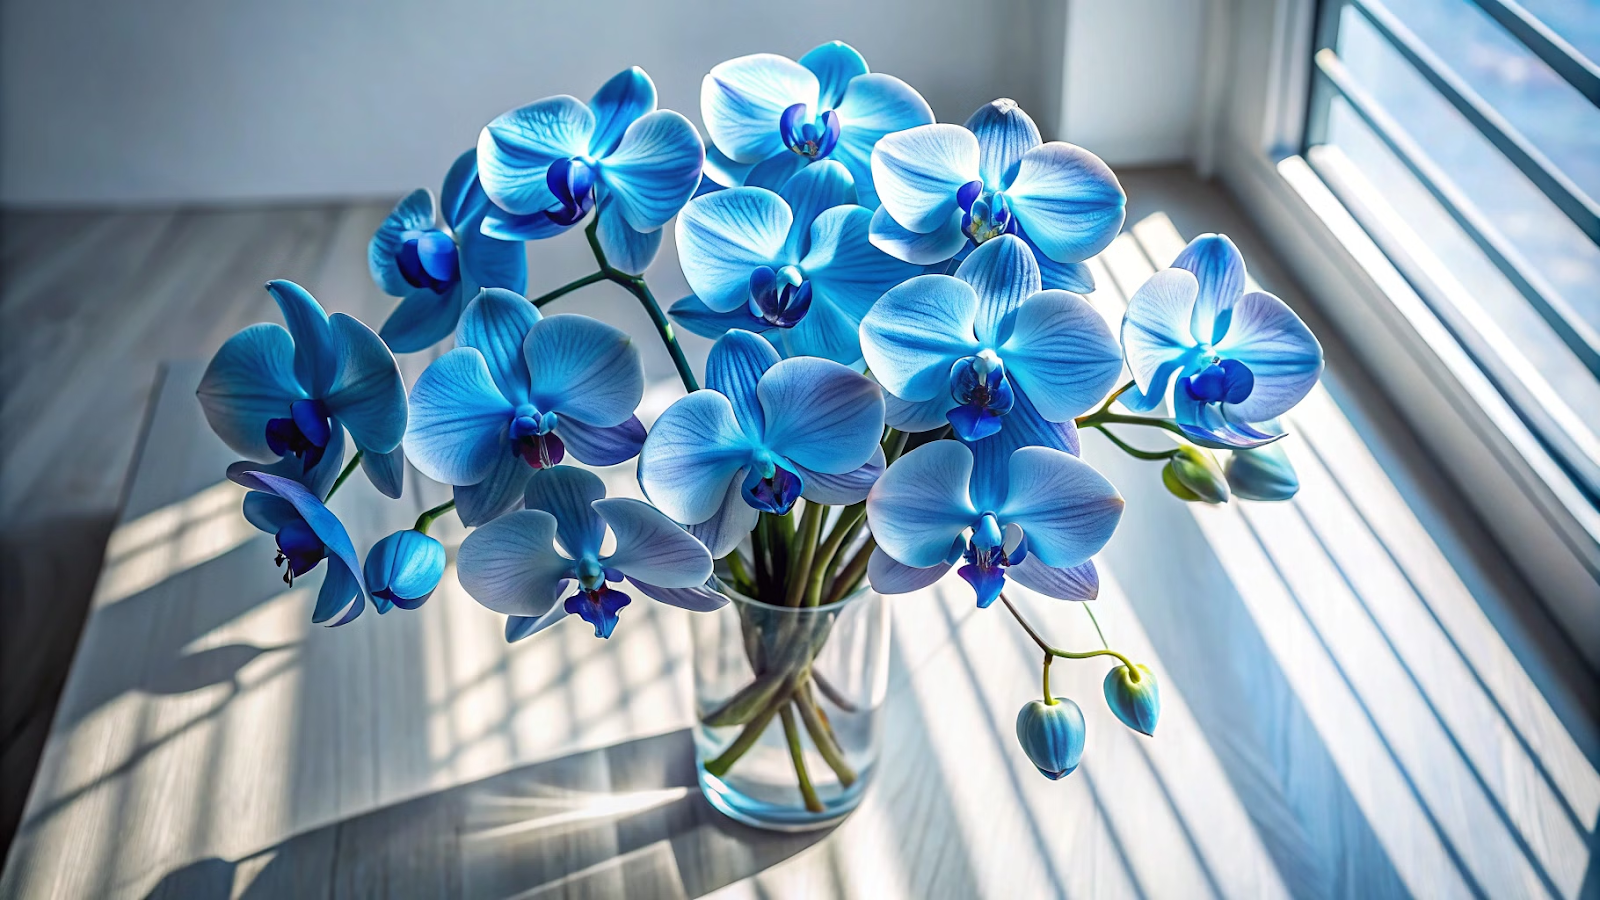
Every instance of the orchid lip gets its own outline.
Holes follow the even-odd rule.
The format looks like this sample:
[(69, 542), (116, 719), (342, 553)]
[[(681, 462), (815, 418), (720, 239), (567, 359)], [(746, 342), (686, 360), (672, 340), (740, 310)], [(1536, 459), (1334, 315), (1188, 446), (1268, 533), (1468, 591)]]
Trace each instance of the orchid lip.
[(805, 120), (809, 109), (805, 103), (797, 103), (786, 108), (780, 117), (779, 126), (780, 135), (786, 147), (792, 151), (811, 160), (827, 158), (837, 146), (842, 123), (834, 110), (826, 110), (813, 120)]
[(301, 576), (310, 571), (327, 556), (327, 548), (308, 523), (297, 519), (284, 525), (275, 536), (279, 551), (275, 559), (275, 565), (285, 567), (283, 578), (285, 584), (292, 586), (294, 578)]
[(443, 230), (433, 229), (425, 231), (408, 231), (401, 235), (402, 244), (396, 254), (396, 263), (404, 280), (414, 288), (428, 288), (442, 295), (459, 281), (459, 254), (453, 238)]
[(620, 610), (632, 601), (629, 595), (613, 590), (603, 584), (596, 590), (582, 590), (565, 600), (563, 607), (567, 613), (577, 615), (594, 627), (596, 637), (609, 639), (618, 623)]
[(778, 464), (769, 458), (758, 461), (749, 471), (742, 485), (742, 493), (746, 501), (752, 508), (777, 515), (787, 514), (793, 507), (804, 489), (804, 480), (798, 473)]
[(269, 449), (281, 457), (292, 456), (302, 459), (303, 471), (309, 471), (319, 463), (332, 436), (331, 416), (325, 403), (319, 399), (301, 399), (291, 404), (289, 417), (271, 419), (266, 423), (265, 436)]
[(570, 225), (580, 220), (592, 209), (596, 202), (597, 166), (594, 160), (586, 156), (555, 160), (546, 171), (546, 185), (558, 202), (546, 211), (546, 215), (557, 224)]
[(1184, 387), (1192, 399), (1205, 403), (1218, 402), (1237, 404), (1247, 399), (1253, 391), (1255, 379), (1254, 373), (1245, 363), (1232, 359), (1214, 358), (1212, 363), (1184, 380)]
[(962, 358), (952, 364), (950, 372), (950, 396), (958, 405), (947, 413), (947, 418), (958, 437), (967, 442), (981, 440), (1002, 430), (1002, 419), (1015, 405), (1015, 395), (1007, 377), (1003, 360), (991, 350), (986, 349), (976, 355)]
[(812, 301), (813, 287), (798, 267), (787, 265), (775, 270), (768, 266), (757, 266), (750, 275), (748, 308), (751, 315), (776, 328), (791, 328), (800, 322), (808, 312)]

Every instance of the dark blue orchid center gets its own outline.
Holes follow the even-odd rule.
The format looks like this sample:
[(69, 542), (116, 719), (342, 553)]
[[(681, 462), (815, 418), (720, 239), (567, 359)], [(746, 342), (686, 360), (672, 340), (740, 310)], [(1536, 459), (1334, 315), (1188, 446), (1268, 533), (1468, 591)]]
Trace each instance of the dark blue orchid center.
[(811, 160), (827, 158), (837, 145), (841, 126), (840, 120), (836, 112), (829, 110), (814, 119), (808, 118), (807, 104), (797, 103), (786, 108), (780, 118), (780, 134), (785, 145), (792, 151)]
[(1004, 546), (1004, 533), (993, 513), (986, 513), (975, 526), (962, 556), (967, 562), (957, 573), (975, 589), (978, 608), (987, 608), (999, 595), (1005, 583), (1005, 568), (1022, 562), (1027, 556), (1025, 540), (1019, 541), (1016, 547), (1008, 554)]
[(459, 259), (456, 245), (451, 235), (439, 230), (424, 231), (407, 231), (402, 234), (402, 243), (397, 256), (397, 264), (404, 279), (414, 288), (428, 288), (443, 294), (459, 280)]
[(559, 225), (571, 225), (583, 218), (595, 205), (596, 168), (593, 160), (582, 156), (554, 161), (547, 170), (546, 178), (547, 186), (556, 198), (557, 204), (545, 212), (548, 217)]
[(749, 471), (742, 485), (742, 492), (747, 503), (754, 509), (779, 515), (788, 514), (804, 489), (804, 482), (799, 474), (778, 464), (773, 459), (761, 460)]
[(602, 583), (596, 590), (583, 590), (563, 602), (566, 613), (577, 615), (594, 627), (596, 638), (609, 638), (616, 627), (620, 610), (631, 602), (631, 598), (626, 594), (611, 589)]
[(790, 328), (797, 324), (808, 312), (812, 299), (812, 285), (795, 266), (784, 266), (775, 271), (767, 266), (758, 266), (752, 271), (749, 281), (750, 298), (748, 304), (750, 314), (777, 328)]
[(288, 562), (283, 577), (285, 583), (292, 586), (294, 578), (301, 576), (310, 571), (326, 557), (327, 550), (322, 540), (304, 520), (297, 519), (284, 525), (275, 536), (279, 551), (275, 559), (275, 565), (282, 566)]
[(551, 412), (541, 413), (529, 404), (518, 408), (509, 430), (509, 436), (514, 453), (520, 456), (527, 464), (536, 469), (550, 468), (560, 463), (565, 455), (564, 443), (552, 432), (558, 421), (557, 415)]
[(1231, 359), (1220, 359), (1185, 380), (1185, 387), (1191, 398), (1203, 402), (1223, 402), (1233, 404), (1241, 403), (1251, 395), (1254, 385), (1254, 374), (1245, 363)]
[(1016, 399), (1006, 375), (1003, 361), (991, 350), (984, 350), (977, 355), (963, 358), (952, 365), (950, 375), (950, 395), (959, 405), (947, 413), (947, 418), (957, 436), (964, 441), (977, 441), (999, 432), (1002, 427), (1001, 418), (1011, 410)]
[(308, 471), (319, 463), (332, 435), (332, 425), (327, 407), (322, 400), (302, 399), (291, 404), (290, 417), (269, 419), (265, 429), (265, 438), (270, 449), (281, 457), (292, 455), (302, 460), (304, 471)]
[(976, 246), (1003, 234), (1016, 234), (1017, 225), (1003, 193), (986, 191), (981, 181), (975, 180), (962, 185), (957, 194), (958, 203), (963, 211), (962, 230)]

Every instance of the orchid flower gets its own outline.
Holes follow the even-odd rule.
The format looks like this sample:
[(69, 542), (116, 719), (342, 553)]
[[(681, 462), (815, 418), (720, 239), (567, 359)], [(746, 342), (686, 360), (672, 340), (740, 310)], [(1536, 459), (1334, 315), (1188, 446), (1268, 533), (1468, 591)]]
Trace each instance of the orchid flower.
[(775, 54), (755, 54), (727, 61), (715, 66), (703, 81), (701, 95), (702, 116), (712, 143), (707, 149), (706, 172), (709, 179), (726, 187), (753, 186), (779, 190), (794, 174), (813, 162), (831, 158), (842, 163), (853, 177), (861, 205), (877, 207), (871, 162), (873, 147), (886, 134), (934, 122), (933, 113), (921, 96), (901, 80), (881, 73), (870, 73), (864, 59), (849, 45), (835, 41), (818, 46), (796, 61)]
[(872, 170), (882, 206), (873, 217), (872, 241), (892, 256), (926, 266), (955, 258), (996, 237), (1012, 233), (1027, 243), (1041, 267), (1044, 287), (1086, 293), (1094, 289), (1092, 274), (1082, 263), (1108, 246), (1118, 233), (1124, 217), (1125, 196), (1113, 172), (1097, 156), (1077, 146), (1060, 142), (1043, 143), (1034, 122), (1011, 99), (998, 99), (977, 110), (964, 126), (931, 124), (888, 135), (872, 151)]
[(869, 580), (880, 593), (904, 593), (934, 582), (958, 560), (966, 559), (959, 573), (975, 590), (979, 607), (988, 607), (999, 595), (1008, 577), (1034, 590), (1063, 599), (1088, 599), (1098, 591), (1098, 577), (1088, 560), (1106, 544), (1120, 520), (1124, 500), (1104, 477), (1072, 454), (1045, 447), (1022, 447), (1003, 460), (991, 456), (978, 461), (985, 466), (1004, 466), (1005, 477), (975, 478), (974, 453), (964, 443), (941, 439), (917, 448), (896, 461), (876, 482), (867, 498), (868, 523), (878, 546), (869, 562)]
[(447, 562), (446, 552), (440, 542), (428, 535), (412, 528), (395, 532), (383, 538), (369, 550), (363, 569), (365, 580), (375, 605), (381, 614), (396, 606), (409, 610), (418, 608), (430, 597), (441, 581)]
[(612, 465), (636, 456), (646, 433), (633, 413), (643, 395), (643, 373), (637, 349), (625, 333), (588, 317), (573, 315), (543, 316), (524, 298), (507, 290), (485, 289), (465, 309), (456, 333), (457, 347), (432, 362), (413, 385), (411, 424), (404, 437), (408, 457), (426, 476), (455, 487), (456, 511), (465, 525), (481, 525), (518, 504), (533, 472), (559, 464), (567, 453), (590, 465)]
[(611, 265), (630, 274), (641, 274), (659, 251), (662, 226), (686, 203), (699, 184), (704, 152), (698, 131), (678, 112), (656, 109), (656, 88), (644, 70), (634, 67), (613, 76), (586, 104), (568, 95), (547, 98), (498, 116), (481, 131), (476, 155), (482, 189), (499, 209), (490, 210), (481, 228), (486, 235), (511, 240), (545, 239), (567, 231), (594, 210), (598, 218), (596, 237)]
[(314, 608), (312, 621), (317, 624), (344, 625), (359, 616), (365, 605), (364, 587), (357, 555), (345, 528), (335, 515), (303, 486), (294, 480), (258, 471), (230, 469), (229, 479), (250, 489), (245, 505), (246, 518), (257, 528), (275, 536), (278, 549), (276, 564), (285, 568), (283, 579), (289, 585), (312, 570), (326, 558), (332, 557)]
[[(453, 332), (465, 305), (483, 287), (499, 287), (523, 293), (526, 286), (526, 249), (520, 241), (497, 240), (482, 233), (481, 224), (492, 206), (478, 182), (476, 150), (469, 150), (457, 159), (445, 177), (438, 211), (432, 193), (420, 188), (401, 200), (379, 227), (368, 245), (368, 264), (373, 279), (386, 294), (403, 298), (378, 333), (396, 353), (417, 352), (438, 343)], [(438, 221), (441, 210), (444, 218), (443, 228)]]
[(1120, 349), (1103, 319), (1081, 296), (1060, 290), (1041, 290), (1040, 268), (1025, 243), (1016, 236), (1004, 235), (980, 245), (961, 265), (954, 277), (935, 274), (918, 276), (888, 291), (864, 318), (861, 329), (862, 350), (869, 368), (892, 399), (888, 403), (888, 424), (901, 430), (924, 431), (948, 423), (963, 441), (979, 441), (1004, 430), (1014, 417), (1039, 415), (1051, 423), (1069, 423), (1100, 401), (1114, 385), (1122, 366)]
[(657, 419), (640, 452), (639, 481), (649, 499), (672, 519), (686, 525), (717, 558), (727, 555), (756, 524), (759, 512), (787, 514), (800, 496), (817, 503), (846, 504), (860, 501), (882, 470), (883, 400), (876, 383), (836, 362), (809, 357), (781, 359), (766, 339), (747, 331), (731, 330), (714, 344), (706, 365), (706, 388), (678, 400)]
[[(712, 574), (712, 558), (701, 543), (649, 504), (626, 498), (606, 498), (604, 484), (593, 473), (568, 466), (542, 471), (527, 482), (527, 509), (506, 514), (469, 534), (458, 554), (458, 576), (465, 590), (486, 608), (509, 616), (506, 639), (514, 641), (546, 629), (568, 614), (575, 614), (594, 627), (596, 637), (609, 639), (618, 621), (618, 612), (632, 601), (629, 595), (611, 587), (626, 580), (634, 589), (661, 602), (695, 611), (709, 611), (728, 603), (727, 598), (704, 586)], [(615, 549), (609, 556), (600, 551), (608, 526), (615, 539)], [(576, 582), (576, 592), (562, 601), (570, 582)]]
[(1190, 242), (1170, 268), (1154, 274), (1131, 297), (1121, 329), (1128, 366), (1139, 388), (1123, 395), (1122, 402), (1131, 409), (1145, 412), (1158, 406), (1171, 386), (1176, 423), (1193, 442), (1215, 448), (1252, 448), (1271, 442), (1283, 436), (1257, 427), (1294, 407), (1316, 383), (1324, 366), (1320, 343), (1292, 310), (1278, 298), (1265, 292), (1244, 292), (1246, 273), (1242, 256), (1226, 235), (1206, 234)]
[(231, 336), (216, 353), (203, 376), (197, 394), (211, 428), (235, 451), (250, 459), (264, 462), (289, 457), (299, 460), (304, 481), (320, 482), (312, 473), (327, 455), (336, 474), (343, 452), (343, 428), (363, 452), (362, 465), (371, 482), (389, 497), (400, 497), (404, 460), (399, 448), (407, 423), (406, 393), (398, 366), (380, 337), (356, 319), (337, 312), (330, 317), (310, 294), (292, 282), (274, 279), (265, 286), (281, 310), (288, 328), (271, 323), (254, 324)]
[(850, 365), (861, 359), (858, 331), (863, 317), (885, 290), (918, 273), (919, 269), (885, 254), (866, 239), (872, 212), (855, 204), (857, 194), (850, 173), (839, 162), (824, 160), (797, 173), (777, 193), (760, 187), (738, 187), (692, 199), (678, 219), (676, 229), (679, 260), (690, 287), (697, 293), (674, 304), (671, 314), (690, 331), (713, 339), (734, 327), (766, 335), (787, 356), (815, 356)]

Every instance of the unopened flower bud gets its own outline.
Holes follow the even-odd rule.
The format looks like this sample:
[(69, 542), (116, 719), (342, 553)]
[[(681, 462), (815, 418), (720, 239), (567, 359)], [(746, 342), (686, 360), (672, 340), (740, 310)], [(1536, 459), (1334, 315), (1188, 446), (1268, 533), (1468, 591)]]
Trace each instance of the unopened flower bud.
[(1251, 449), (1234, 450), (1225, 470), (1227, 481), (1234, 494), (1245, 499), (1263, 501), (1279, 501), (1291, 499), (1297, 493), (1299, 486), (1297, 475), (1285, 451), (1275, 443)]
[(1187, 501), (1201, 501), (1215, 504), (1226, 503), (1230, 494), (1226, 477), (1220, 465), (1209, 451), (1193, 445), (1186, 444), (1178, 448), (1176, 455), (1169, 459), (1162, 473), (1163, 482), (1171, 493)]
[(415, 609), (428, 599), (439, 584), (446, 566), (446, 554), (440, 542), (425, 534), (409, 529), (390, 534), (375, 544), (368, 554), (363, 567), (366, 583), (380, 612), (388, 610), (388, 603), (406, 609)]
[(1160, 712), (1159, 686), (1154, 676), (1144, 664), (1137, 664), (1137, 681), (1126, 665), (1118, 665), (1109, 672), (1103, 683), (1104, 694), (1108, 705), (1114, 714), (1127, 726), (1148, 735), (1153, 735)]
[(1070, 699), (1057, 697), (1052, 705), (1040, 700), (1031, 700), (1019, 712), (1016, 725), (1017, 736), (1024, 752), (1041, 773), (1052, 780), (1057, 780), (1072, 773), (1079, 764), (1085, 745), (1085, 722), (1080, 707)]

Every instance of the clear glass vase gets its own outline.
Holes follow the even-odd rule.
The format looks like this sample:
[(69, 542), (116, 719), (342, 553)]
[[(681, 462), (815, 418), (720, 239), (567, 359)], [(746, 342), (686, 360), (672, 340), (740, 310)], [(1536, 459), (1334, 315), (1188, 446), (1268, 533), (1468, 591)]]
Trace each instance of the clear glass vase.
[(733, 602), (714, 612), (692, 616), (697, 714), (695, 737), (700, 786), (711, 804), (731, 818), (759, 828), (796, 832), (831, 825), (856, 807), (875, 774), (882, 737), (881, 710), (887, 684), (890, 618), (883, 598), (865, 587), (844, 599), (825, 606), (796, 608), (770, 605), (727, 590)]

